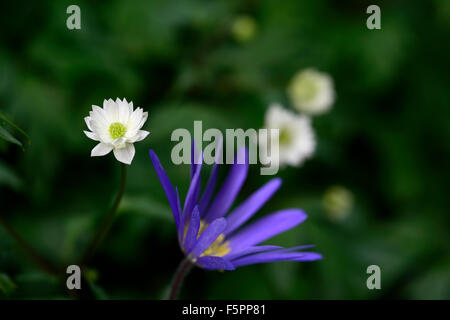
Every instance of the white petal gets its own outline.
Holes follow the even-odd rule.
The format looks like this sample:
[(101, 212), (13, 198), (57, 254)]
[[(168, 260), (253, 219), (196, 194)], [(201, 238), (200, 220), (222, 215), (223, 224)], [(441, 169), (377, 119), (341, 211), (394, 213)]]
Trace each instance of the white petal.
[(117, 160), (123, 163), (127, 164), (131, 164), (135, 154), (135, 149), (133, 144), (127, 144), (127, 146), (123, 148), (114, 149), (114, 154)]
[(140, 141), (144, 139), (148, 136), (150, 132), (143, 130), (139, 130), (135, 136), (131, 139), (130, 138), (130, 142), (136, 142)]
[(98, 138), (97, 134), (94, 133), (89, 131), (84, 131), (85, 135), (89, 138), (95, 141), (100, 141), (99, 136)]
[(98, 121), (105, 123), (105, 124), (110, 122), (106, 114), (105, 110), (95, 105), (92, 106), (93, 111), (92, 116)]
[(119, 122), (119, 108), (118, 104), (111, 99), (108, 99), (104, 105), (104, 108), (111, 122)]
[(92, 149), (91, 153), (91, 157), (98, 156), (103, 156), (107, 154), (112, 150), (112, 146), (108, 144), (103, 143), (99, 143)]
[(118, 107), (119, 105), (119, 122), (123, 124), (127, 124), (129, 119), (130, 114), (129, 113), (129, 109), (128, 104), (124, 98), (124, 100), (123, 102), (119, 100)]
[(85, 117), (84, 119), (86, 124), (88, 128), (88, 129), (92, 131), (92, 128), (90, 124), (91, 118), (92, 117)]

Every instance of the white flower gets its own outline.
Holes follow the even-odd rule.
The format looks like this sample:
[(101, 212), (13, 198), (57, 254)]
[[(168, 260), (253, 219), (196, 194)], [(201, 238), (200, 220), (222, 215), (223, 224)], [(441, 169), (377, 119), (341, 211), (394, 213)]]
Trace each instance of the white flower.
[[(284, 108), (278, 104), (272, 104), (266, 113), (265, 118), (265, 126), (269, 129), (279, 129), (279, 155), (278, 157), (280, 166), (288, 165), (293, 166), (298, 166), (302, 164), (304, 160), (312, 156), (315, 150), (316, 143), (313, 128), (312, 129), (310, 118), (306, 116), (297, 114)], [(269, 141), (259, 140), (260, 148), (270, 149), (274, 142), (275, 137), (269, 134)], [(267, 159), (262, 160), (267, 161)]]
[(288, 95), (294, 106), (298, 111), (306, 113), (310, 115), (318, 115), (324, 113), (330, 109), (335, 99), (335, 94), (333, 80), (328, 74), (320, 72), (311, 68), (299, 72), (293, 77), (287, 90)]
[(329, 218), (335, 221), (341, 221), (346, 219), (350, 214), (352, 210), (354, 202), (354, 198), (353, 193), (349, 190), (342, 186), (333, 186), (327, 189), (322, 199), (322, 203), (324, 208), (328, 214)]
[(122, 101), (117, 98), (115, 102), (111, 99), (103, 101), (103, 108), (93, 105), (88, 117), (85, 117), (85, 121), (90, 131), (84, 131), (87, 137), (100, 143), (95, 146), (91, 152), (91, 156), (104, 156), (113, 150), (115, 156), (118, 161), (127, 164), (131, 164), (135, 153), (134, 143), (145, 139), (149, 133), (148, 131), (140, 130), (146, 121), (148, 116), (148, 112), (143, 112), (143, 109), (138, 107), (133, 112), (133, 102), (128, 103), (125, 99)]
[(234, 21), (232, 25), (232, 34), (237, 41), (244, 43), (250, 41), (255, 35), (257, 31), (257, 23), (253, 17), (245, 15), (237, 17)]

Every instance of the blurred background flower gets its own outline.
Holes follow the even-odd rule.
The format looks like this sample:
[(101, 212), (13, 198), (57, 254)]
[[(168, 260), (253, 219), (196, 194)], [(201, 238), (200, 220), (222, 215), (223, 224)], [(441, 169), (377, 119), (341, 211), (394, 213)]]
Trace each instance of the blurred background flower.
[(326, 211), (330, 219), (336, 221), (341, 221), (347, 218), (351, 211), (353, 207), (353, 194), (349, 190), (344, 187), (340, 186), (332, 186), (326, 190), (322, 200), (324, 208)]
[(284, 166), (288, 165), (297, 167), (301, 165), (304, 161), (312, 156), (315, 150), (316, 144), (315, 134), (313, 130), (310, 118), (295, 113), (289, 110), (284, 108), (279, 104), (271, 104), (269, 108), (266, 112), (265, 121), (265, 129), (278, 129), (278, 136), (269, 134), (267, 139), (258, 139), (259, 147), (264, 150), (263, 154), (271, 156), (271, 159), (267, 159), (263, 155), (262, 163), (268, 163), (270, 160), (277, 161), (277, 157), (274, 157), (274, 153), (277, 152), (275, 145), (278, 142), (278, 166)]
[(257, 31), (257, 25), (255, 20), (250, 16), (242, 15), (237, 17), (236, 17), (232, 25), (232, 33), (235, 39), (240, 42), (247, 42), (251, 40), (255, 35)]
[(319, 115), (329, 110), (334, 101), (335, 97), (334, 87), (332, 78), (328, 75), (322, 72), (309, 68), (295, 74), (288, 88), (288, 94), (294, 107), (299, 111), (311, 115)]
[[(193, 128), (193, 121), (201, 119), (205, 128), (263, 128), (266, 109), (275, 100), (289, 109), (295, 108), (286, 90), (297, 71), (313, 68), (332, 76), (337, 98), (329, 111), (313, 120), (317, 141), (316, 154), (299, 168), (287, 167), (279, 172), (284, 186), (254, 218), (258, 218), (278, 208), (300, 207), (308, 214), (308, 222), (271, 240), (271, 244), (289, 246), (311, 242), (327, 258), (313, 264), (278, 263), (245, 267), (229, 273), (193, 271), (184, 288), (182, 297), (234, 299), (383, 298), (450, 298), (450, 257), (448, 182), (450, 178), (449, 79), (450, 26), (449, 1), (380, 1), (382, 30), (367, 30), (366, 25), (368, 1), (273, 1), (231, 0), (205, 1), (156, 0), (76, 1), (81, 10), (81, 30), (66, 29), (66, 9), (73, 1), (28, 0), (26, 6), (16, 1), (4, 0), (0, 12), (0, 110), (29, 135), (30, 143), (12, 131), (23, 147), (0, 139), (0, 215), (51, 261), (64, 266), (78, 261), (116, 194), (121, 172), (114, 157), (92, 159), (87, 156), (92, 146), (81, 130), (85, 129), (83, 118), (93, 105), (107, 97), (128, 97), (150, 112), (152, 137), (136, 144), (136, 154), (128, 171), (127, 189), (116, 222), (88, 267), (99, 275), (88, 280), (98, 298), (163, 298), (175, 267), (183, 256), (178, 247), (171, 211), (152, 168), (147, 149), (155, 149), (175, 185), (186, 195), (190, 170), (170, 164), (170, 135), (175, 128)], [(45, 298), (67, 297), (58, 281), (36, 269), (20, 251), (4, 229), (0, 227), (0, 297)], [(325, 189), (338, 184), (353, 192), (352, 212), (338, 224), (330, 220), (322, 204)], [(238, 16), (252, 17), (258, 27), (255, 35), (244, 44), (235, 40), (231, 27)], [(271, 178), (259, 175), (259, 166), (249, 166), (250, 173), (237, 201)], [(374, 263), (382, 269), (382, 291), (367, 291), (365, 269)], [(154, 256), (165, 257), (155, 264)]]

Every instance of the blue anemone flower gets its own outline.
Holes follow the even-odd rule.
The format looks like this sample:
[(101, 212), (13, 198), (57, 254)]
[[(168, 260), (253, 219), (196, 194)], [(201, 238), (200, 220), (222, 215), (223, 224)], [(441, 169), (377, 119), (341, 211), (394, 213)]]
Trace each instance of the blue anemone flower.
[(157, 156), (154, 151), (150, 149), (150, 155), (152, 162), (169, 202), (176, 224), (178, 240), (182, 250), (191, 262), (202, 268), (210, 270), (233, 270), (238, 267), (254, 264), (281, 261), (311, 261), (321, 259), (321, 255), (317, 253), (301, 251), (314, 246), (303, 246), (288, 248), (272, 245), (257, 245), (276, 235), (286, 231), (302, 223), (307, 217), (304, 211), (297, 209), (284, 209), (257, 220), (244, 227), (244, 225), (271, 197), (281, 187), (281, 179), (275, 178), (269, 181), (234, 209), (229, 211), (246, 178), (248, 170), (248, 156), (246, 148), (238, 150), (237, 158), (244, 161), (235, 161), (223, 184), (213, 198), (218, 174), (218, 166), (217, 161), (213, 166), (211, 174), (202, 195), (200, 197), (201, 183), (201, 164), (195, 164), (192, 160), (190, 184), (182, 210), (178, 189), (173, 187)]

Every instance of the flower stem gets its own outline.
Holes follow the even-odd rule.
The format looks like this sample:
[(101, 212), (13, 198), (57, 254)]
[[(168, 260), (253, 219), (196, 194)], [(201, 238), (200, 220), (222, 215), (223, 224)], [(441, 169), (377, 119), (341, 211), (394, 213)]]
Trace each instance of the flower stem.
[(187, 258), (185, 258), (180, 264), (173, 278), (170, 291), (168, 296), (168, 300), (175, 300), (177, 297), (178, 293), (185, 278), (193, 266), (192, 262)]
[(92, 257), (96, 251), (107, 234), (113, 223), (115, 216), (117, 210), (124, 193), (126, 185), (126, 178), (127, 174), (126, 165), (122, 163), (122, 172), (121, 183), (120, 188), (113, 205), (110, 210), (106, 219), (88, 248), (82, 260), (81, 265), (85, 265)]
[(0, 216), (0, 222), (8, 233), (16, 240), (26, 255), (39, 267), (48, 274), (53, 275), (58, 275), (62, 272), (49, 261), (44, 257), (37, 252), (25, 239), (10, 226), (4, 218)]

